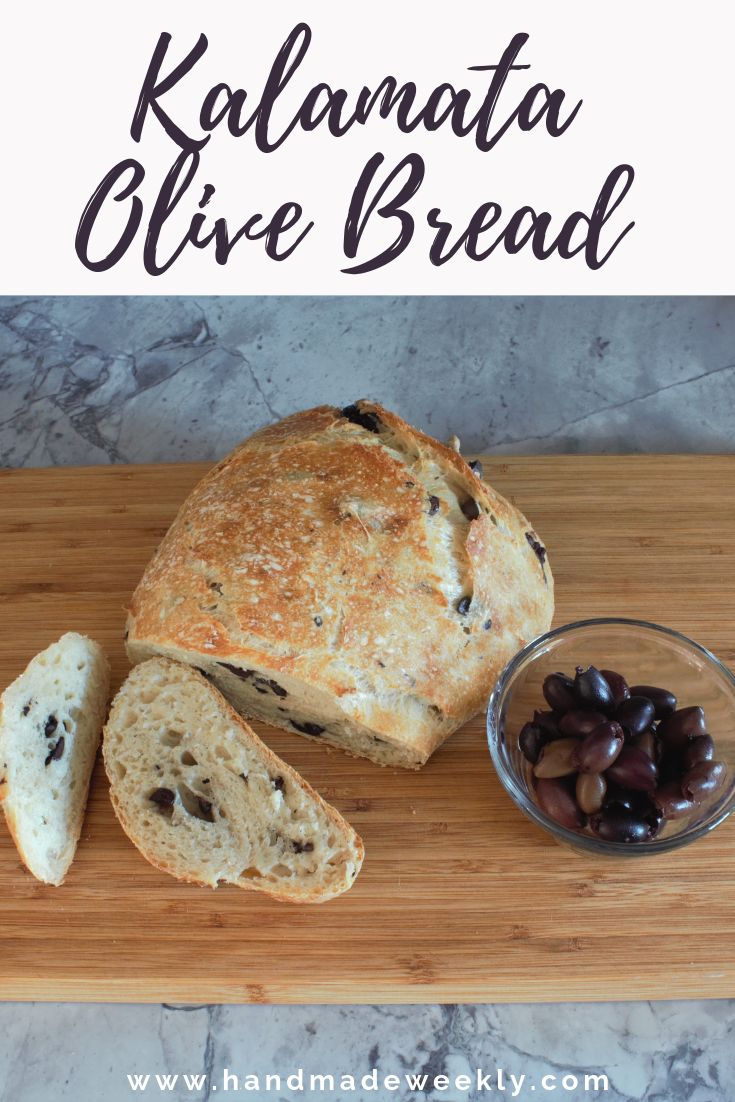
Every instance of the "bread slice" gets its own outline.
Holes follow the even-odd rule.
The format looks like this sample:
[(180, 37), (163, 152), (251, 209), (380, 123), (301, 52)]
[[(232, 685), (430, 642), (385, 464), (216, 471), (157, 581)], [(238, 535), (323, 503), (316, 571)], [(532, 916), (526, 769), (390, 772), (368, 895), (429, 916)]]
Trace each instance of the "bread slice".
[(74, 856), (83, 821), (88, 789), (105, 715), (109, 689), (109, 665), (99, 644), (77, 633), (67, 633), (33, 659), (22, 674), (5, 690), (0, 701), (0, 801), (21, 858), (35, 878), (55, 886), (62, 883)]
[(549, 628), (553, 610), (553, 580), (545, 546), (524, 516), (483, 480), (480, 468), (375, 403), (360, 401), (341, 410), (325, 406), (295, 414), (254, 434), (204, 477), (188, 497), (134, 592), (127, 624), (127, 651), (132, 664), (161, 655), (202, 669), (239, 712), (385, 765), (419, 768), (454, 730), (483, 708), (502, 669), (522, 645)]
[(158, 868), (184, 880), (214, 887), (224, 882), (269, 893), (279, 899), (297, 902), (322, 902), (350, 888), (363, 862), (363, 844), (352, 828), (297, 773), (269, 750), (200, 672), (167, 659), (152, 659), (134, 668), (114, 700), (104, 734), (103, 751), (114, 809), (126, 833), (144, 856)]

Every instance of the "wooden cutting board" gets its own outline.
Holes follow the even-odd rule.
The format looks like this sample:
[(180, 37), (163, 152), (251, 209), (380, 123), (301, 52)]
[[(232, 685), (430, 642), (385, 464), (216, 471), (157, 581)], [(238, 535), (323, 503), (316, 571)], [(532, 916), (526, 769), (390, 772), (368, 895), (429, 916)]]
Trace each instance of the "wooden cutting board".
[[(349, 894), (320, 907), (286, 905), (235, 888), (203, 889), (179, 883), (149, 866), (128, 842), (115, 820), (99, 765), (77, 859), (63, 888), (44, 887), (23, 870), (4, 826), (0, 824), (0, 998), (9, 999), (206, 1002), (440, 1002), (631, 999), (735, 996), (735, 817), (709, 837), (677, 853), (633, 862), (582, 857), (557, 845), (519, 814), (501, 787), (490, 764), (481, 716), (452, 738), (419, 774), (377, 767), (260, 726), (269, 743), (343, 812), (364, 837), (367, 855), (362, 874)], [(691, 635), (735, 665), (735, 457), (488, 458), (486, 476), (527, 512), (548, 545), (557, 583), (557, 622), (609, 614), (655, 619)], [(111, 654), (116, 686), (124, 675), (123, 608), (148, 558), (204, 465), (170, 465), (0, 472), (0, 686), (17, 675), (31, 656), (68, 629), (95, 636)]]

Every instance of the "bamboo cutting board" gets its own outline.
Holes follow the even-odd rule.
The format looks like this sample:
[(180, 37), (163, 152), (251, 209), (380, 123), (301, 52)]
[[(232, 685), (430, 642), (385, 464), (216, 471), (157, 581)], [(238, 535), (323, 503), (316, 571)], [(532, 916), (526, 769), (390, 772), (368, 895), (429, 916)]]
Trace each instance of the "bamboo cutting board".
[[(579, 856), (558, 846), (517, 811), (500, 786), (489, 759), (481, 717), (452, 738), (419, 774), (381, 768), (259, 726), (267, 741), (343, 812), (364, 837), (367, 855), (362, 874), (351, 892), (319, 908), (280, 904), (235, 888), (203, 889), (179, 883), (149, 866), (125, 838), (113, 815), (99, 765), (75, 863), (63, 888), (44, 887), (23, 870), (3, 824), (0, 828), (0, 997), (7, 999), (208, 1002), (451, 1002), (735, 996), (735, 818), (689, 849), (633, 862)], [(735, 457), (639, 457), (487, 459), (488, 479), (524, 509), (547, 542), (557, 584), (557, 622), (609, 614), (652, 619), (690, 634), (735, 665)], [(126, 671), (122, 640), (124, 605), (150, 555), (204, 465), (170, 465), (0, 472), (0, 686), (17, 675), (31, 656), (67, 629), (87, 632), (109, 649), (116, 686)]]

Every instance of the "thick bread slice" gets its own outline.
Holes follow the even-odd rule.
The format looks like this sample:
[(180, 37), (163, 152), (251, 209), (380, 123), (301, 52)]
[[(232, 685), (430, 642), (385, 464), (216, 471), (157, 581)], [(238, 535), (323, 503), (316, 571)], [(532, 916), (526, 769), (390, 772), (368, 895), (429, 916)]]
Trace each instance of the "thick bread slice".
[(133, 664), (159, 654), (203, 669), (240, 712), (388, 765), (418, 768), (449, 735), (483, 707), (506, 661), (526, 642), (549, 628), (553, 610), (553, 578), (544, 546), (522, 513), (484, 482), (477, 466), (373, 402), (361, 401), (342, 410), (326, 406), (295, 414), (254, 434), (211, 471), (190, 494), (135, 591), (127, 624), (127, 651)]
[(109, 665), (99, 644), (77, 633), (67, 633), (32, 660), (24, 672), (5, 690), (0, 701), (0, 801), (21, 858), (35, 878), (50, 884), (61, 885), (72, 861), (81, 830), (91, 776), (106, 710), (109, 690)]
[(184, 880), (214, 887), (223, 882), (264, 891), (284, 901), (321, 902), (348, 890), (359, 871), (364, 854), (362, 842), (352, 828), (296, 772), (270, 751), (205, 678), (189, 667), (163, 659), (153, 659), (134, 668), (114, 700), (104, 734), (103, 751), (113, 805), (125, 832), (145, 857), (158, 868)]

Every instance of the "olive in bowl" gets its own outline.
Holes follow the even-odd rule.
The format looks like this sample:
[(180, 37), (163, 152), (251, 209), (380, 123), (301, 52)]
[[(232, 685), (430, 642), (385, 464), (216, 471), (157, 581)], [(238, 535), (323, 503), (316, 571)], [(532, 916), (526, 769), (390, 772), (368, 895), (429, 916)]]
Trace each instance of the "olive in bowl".
[(679, 633), (650, 623), (619, 618), (577, 622), (555, 630), (529, 644), (506, 666), (489, 701), (487, 728), (490, 752), (503, 785), (522, 812), (561, 841), (585, 851), (626, 856), (659, 853), (687, 844), (718, 826), (735, 807), (735, 678), (711, 653)]

